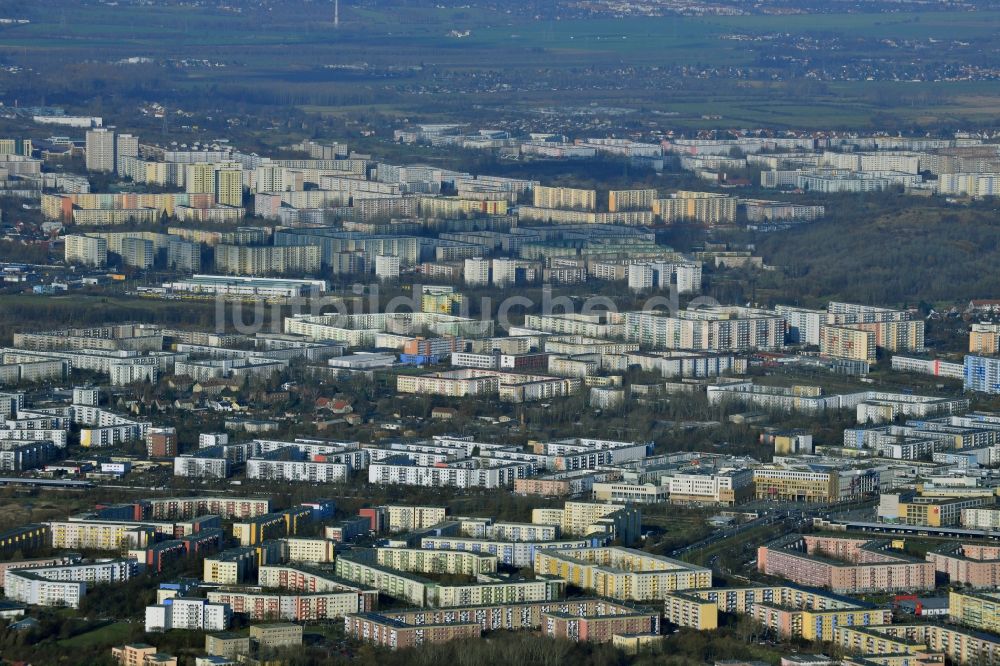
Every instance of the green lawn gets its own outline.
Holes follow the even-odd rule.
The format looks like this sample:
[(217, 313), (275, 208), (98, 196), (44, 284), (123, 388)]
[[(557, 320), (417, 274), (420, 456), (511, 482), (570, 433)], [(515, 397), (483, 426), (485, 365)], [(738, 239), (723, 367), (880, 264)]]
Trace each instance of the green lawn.
[(66, 649), (79, 648), (109, 647), (122, 644), (128, 641), (131, 635), (132, 627), (128, 622), (113, 622), (88, 632), (66, 639), (58, 641), (58, 645)]

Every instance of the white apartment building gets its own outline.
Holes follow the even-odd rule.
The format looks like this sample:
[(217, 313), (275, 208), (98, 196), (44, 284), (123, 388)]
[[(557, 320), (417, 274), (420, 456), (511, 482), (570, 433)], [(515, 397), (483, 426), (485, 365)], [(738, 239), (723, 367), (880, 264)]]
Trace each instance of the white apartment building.
[(595, 538), (558, 540), (519, 541), (496, 538), (477, 538), (442, 536), (434, 536), (421, 539), (421, 548), (472, 552), (495, 555), (500, 564), (515, 567), (529, 567), (533, 565), (536, 554), (543, 550), (576, 549), (589, 547), (603, 543), (603, 539)]
[(463, 278), (466, 284), (472, 286), (486, 286), (490, 284), (491, 270), (491, 263), (489, 259), (481, 258), (467, 258), (464, 262)]
[(230, 461), (223, 457), (208, 457), (189, 455), (174, 457), (174, 476), (198, 478), (227, 478), (231, 475)]
[(4, 590), (5, 596), (9, 599), (32, 605), (43, 606), (54, 606), (78, 608), (81, 600), (86, 592), (86, 584), (82, 582), (64, 581), (50, 581), (40, 577), (30, 570), (14, 570), (6, 572)]
[(1000, 174), (996, 173), (943, 173), (939, 175), (936, 192), (941, 195), (948, 195), (978, 197), (1000, 196)]
[(628, 286), (631, 290), (640, 291), (654, 289), (667, 289), (672, 285), (676, 285), (679, 294), (700, 293), (702, 284), (702, 265), (698, 262), (675, 263), (661, 262), (642, 262), (626, 265), (626, 270)]
[(447, 467), (376, 463), (369, 465), (369, 483), (387, 485), (408, 485), (432, 487), (485, 488), (512, 488), (515, 479), (524, 478), (531, 473), (531, 465), (521, 464), (512, 464), (481, 468), (475, 468), (455, 466)]
[(198, 442), (199, 448), (205, 448), (217, 446), (223, 446), (229, 444), (229, 437), (228, 433), (200, 433)]
[(228, 628), (232, 613), (230, 606), (224, 603), (213, 603), (206, 599), (175, 597), (162, 603), (146, 607), (145, 631), (150, 632), (160, 632), (176, 629), (211, 632), (216, 631), (224, 631)]
[(85, 595), (88, 584), (114, 583), (125, 582), (137, 573), (138, 569), (137, 561), (130, 559), (117, 559), (91, 563), (46, 567), (39, 567), (28, 570), (10, 570), (5, 573), (4, 593), (6, 597), (32, 605), (62, 606), (79, 607), (80, 600)]
[(272, 460), (264, 458), (252, 458), (246, 462), (246, 479), (289, 481), (319, 483), (335, 483), (347, 480), (349, 475), (349, 466), (343, 463), (321, 462), (301, 460)]
[(391, 280), (398, 279), (400, 274), (400, 259), (398, 256), (384, 255), (376, 255), (374, 264), (376, 277), (381, 280)]

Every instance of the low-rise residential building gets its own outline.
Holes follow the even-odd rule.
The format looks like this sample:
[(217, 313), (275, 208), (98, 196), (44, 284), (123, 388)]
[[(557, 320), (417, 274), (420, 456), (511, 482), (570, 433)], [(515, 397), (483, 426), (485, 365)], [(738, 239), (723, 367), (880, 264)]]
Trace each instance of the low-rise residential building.
[(249, 636), (228, 632), (220, 633), (208, 633), (205, 637), (205, 652), (209, 655), (231, 660), (235, 663), (236, 659), (241, 655), (248, 655), (250, 652), (250, 640)]
[(159, 652), (155, 646), (143, 643), (134, 643), (112, 648), (112, 659), (121, 666), (177, 666), (178, 661), (175, 656)]

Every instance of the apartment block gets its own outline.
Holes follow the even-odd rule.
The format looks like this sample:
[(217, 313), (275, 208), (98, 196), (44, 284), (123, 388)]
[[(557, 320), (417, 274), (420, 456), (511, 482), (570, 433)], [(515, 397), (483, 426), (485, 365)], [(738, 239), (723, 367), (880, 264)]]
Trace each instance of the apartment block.
[(127, 238), (122, 240), (121, 247), (122, 250), (121, 255), (124, 265), (144, 270), (152, 268), (155, 256), (153, 244), (151, 241), (139, 238)]
[(494, 555), (460, 551), (415, 549), (403, 548), (375, 548), (376, 560), (379, 565), (396, 570), (414, 573), (437, 574), (460, 574), (472, 576), (495, 573), (497, 569), (497, 557)]
[(975, 391), (993, 395), (1000, 394), (1000, 357), (979, 356), (970, 354), (965, 357), (964, 366), (964, 387), (966, 391)]
[(963, 665), (1000, 663), (1000, 641), (993, 635), (961, 629), (942, 624), (922, 624), (908, 625), (904, 624), (872, 626), (850, 626), (845, 623), (836, 629), (832, 637), (833, 642), (849, 652), (867, 655), (940, 653), (953, 663)]
[(667, 598), (664, 609), (664, 619), (682, 626), (710, 629), (718, 627), (718, 612), (749, 615), (783, 637), (811, 640), (832, 640), (839, 626), (879, 626), (892, 622), (892, 611), (848, 597), (839, 596), (820, 590), (790, 585), (737, 588), (716, 588), (675, 593)]
[(202, 266), (201, 249), (201, 244), (181, 239), (171, 238), (168, 244), (167, 251), (167, 266), (176, 270), (184, 272), (195, 273), (199, 272)]
[(671, 315), (657, 311), (634, 311), (624, 313), (624, 338), (652, 349), (680, 349), (719, 352), (730, 352), (756, 350), (773, 350), (783, 348), (785, 336), (785, 319), (770, 312), (748, 308), (715, 306), (688, 310)]
[(651, 210), (655, 199), (657, 198), (657, 191), (654, 189), (639, 189), (635, 190), (611, 190), (608, 194), (608, 208), (609, 212), (627, 211), (636, 210)]
[(320, 271), (322, 254), (319, 245), (287, 246), (276, 247), (264, 246), (225, 245), (221, 244), (215, 247), (215, 268), (219, 273), (236, 275), (257, 276), (275, 274), (314, 274)]
[(228, 587), (206, 593), (208, 600), (214, 603), (225, 604), (231, 607), (233, 612), (246, 615), (251, 621), (272, 621), (276, 619), (294, 622), (302, 622), (333, 619), (372, 609), (365, 605), (373, 603), (373, 595), (350, 590), (334, 592), (304, 593), (290, 593), (266, 591), (258, 587)]
[(519, 568), (530, 567), (534, 564), (536, 554), (544, 550), (549, 551), (595, 547), (604, 544), (606, 540), (599, 537), (576, 539), (524, 541), (504, 540), (497, 537), (489, 538), (460, 537), (455, 536), (429, 536), (421, 538), (421, 549), (462, 551), (494, 556), (500, 564)]
[(973, 529), (994, 531), (1000, 529), (1000, 509), (992, 508), (966, 508), (961, 511), (960, 523), (962, 527)]
[(735, 223), (737, 210), (738, 198), (734, 196), (704, 192), (680, 191), (667, 198), (654, 199), (652, 203), (653, 214), (663, 222), (667, 224), (686, 221), (712, 225)]
[(80, 601), (86, 592), (88, 584), (116, 583), (125, 582), (137, 573), (138, 569), (136, 561), (131, 559), (119, 559), (82, 564), (78, 563), (22, 569), (7, 570), (4, 577), (4, 595), (10, 599), (32, 605), (79, 607)]
[(112, 173), (116, 171), (116, 133), (110, 128), (96, 128), (86, 132), (86, 167), (88, 171), (96, 171)]
[(949, 593), (948, 615), (951, 622), (966, 626), (976, 630), (996, 634), (1000, 633), (1000, 595), (993, 593), (975, 592), (958, 589), (951, 589)]
[(345, 634), (352, 638), (391, 649), (411, 648), (426, 644), (462, 640), (478, 639), (482, 632), (480, 625), (473, 621), (462, 622), (430, 623), (422, 623), (413, 626), (373, 613), (350, 615), (345, 618)]
[(829, 589), (836, 593), (853, 594), (931, 590), (935, 588), (935, 570), (931, 563), (913, 558), (889, 548), (889, 542), (805, 535), (790, 535), (758, 548), (757, 569), (763, 574), (785, 578), (799, 584)]
[(217, 515), (224, 520), (256, 517), (270, 512), (271, 504), (269, 499), (226, 497), (186, 497), (184, 498), (151, 498), (143, 501), (152, 519), (186, 519), (206, 515)]
[(334, 561), (336, 541), (324, 538), (290, 537), (281, 540), (285, 558), (291, 562), (329, 563)]
[(927, 553), (927, 560), (932, 563), (937, 571), (948, 579), (949, 583), (956, 586), (963, 585), (977, 589), (992, 589), (1000, 587), (1000, 546), (973, 544), (948, 544)]
[(196, 598), (175, 597), (166, 600), (161, 604), (146, 606), (145, 621), (146, 632), (160, 632), (178, 629), (193, 631), (223, 631), (228, 628), (232, 613), (230, 606), (224, 603), (216, 603), (206, 599)]
[(250, 479), (322, 483), (335, 483), (345, 481), (349, 476), (350, 469), (348, 465), (341, 463), (301, 460), (274, 460), (262, 458), (252, 458), (246, 462), (246, 477)]
[(637, 507), (616, 503), (566, 502), (563, 509), (532, 509), (532, 523), (547, 525), (551, 524), (560, 525), (562, 535), (577, 536), (604, 536), (618, 540), (627, 545), (631, 544), (639, 538), (641, 521), (641, 510)]
[(676, 591), (709, 587), (713, 583), (711, 570), (661, 556), (651, 555), (640, 551), (615, 547), (601, 547), (571, 550), (551, 551), (542, 551), (536, 554), (534, 569), (538, 574), (558, 576), (568, 583), (610, 598), (640, 601), (666, 598), (668, 594)]
[[(387, 620), (404, 631), (424, 626), (475, 625), (479, 631), (544, 631), (546, 635), (578, 641), (599, 642), (610, 642), (623, 633), (636, 634), (657, 634), (660, 630), (659, 612), (605, 599), (583, 598), (563, 601), (521, 602), (493, 605), (435, 609), (411, 609), (379, 611), (380, 622)], [(377, 641), (386, 646), (401, 645), (399, 634), (394, 638), (391, 633), (381, 635)], [(364, 629), (352, 626), (348, 632), (357, 637), (364, 637)]]
[(562, 581), (544, 575), (534, 580), (513, 579), (497, 576), (480, 575), (475, 583), (447, 585), (413, 574), (392, 569), (376, 564), (371, 553), (359, 551), (339, 556), (336, 562), (336, 574), (340, 577), (368, 587), (373, 587), (390, 596), (421, 607), (444, 607), (527, 601), (551, 601), (561, 597), (564, 585)]
[(596, 211), (596, 191), (561, 187), (549, 187), (537, 185), (533, 189), (533, 204), (535, 208), (565, 209), (587, 211)]

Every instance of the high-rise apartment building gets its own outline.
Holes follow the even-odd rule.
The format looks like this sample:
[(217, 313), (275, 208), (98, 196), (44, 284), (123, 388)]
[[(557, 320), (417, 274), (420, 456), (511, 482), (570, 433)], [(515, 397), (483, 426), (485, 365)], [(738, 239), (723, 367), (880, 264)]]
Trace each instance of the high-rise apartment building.
[(819, 344), (821, 355), (833, 357), (864, 361), (875, 363), (877, 359), (876, 350), (876, 336), (874, 332), (845, 326), (821, 326)]
[(255, 192), (282, 192), (288, 189), (286, 182), (286, 168), (276, 165), (263, 165), (257, 167), (255, 171)]
[(186, 192), (191, 193), (209, 194), (215, 192), (215, 164), (209, 163), (194, 163), (186, 166), (186, 171), (184, 184)]
[(481, 258), (470, 258), (465, 260), (463, 276), (465, 283), (469, 285), (480, 286), (488, 285), (490, 282), (490, 275), (491, 263), (489, 259)]
[(86, 136), (86, 167), (88, 171), (114, 172), (116, 167), (116, 160), (115, 133), (107, 128), (97, 128), (87, 131)]
[(127, 158), (138, 158), (139, 144), (138, 137), (131, 134), (119, 134), (115, 136), (115, 169), (120, 175)]
[(213, 191), (219, 204), (238, 207), (243, 206), (243, 172), (241, 166), (237, 163), (221, 164), (214, 172)]
[(201, 243), (172, 238), (168, 243), (167, 250), (167, 266), (176, 270), (194, 273), (201, 270)]
[(64, 258), (67, 263), (75, 263), (98, 267), (106, 265), (107, 261), (108, 244), (106, 239), (79, 235), (69, 235), (65, 237)]
[(164, 428), (150, 428), (147, 433), (146, 437), (147, 453), (150, 457), (172, 457), (177, 456), (178, 452), (177, 432), (175, 428), (171, 427)]
[(136, 267), (142, 269), (148, 269), (152, 267), (154, 262), (154, 246), (152, 241), (139, 238), (126, 238), (121, 241), (121, 254), (123, 262), (126, 266)]

